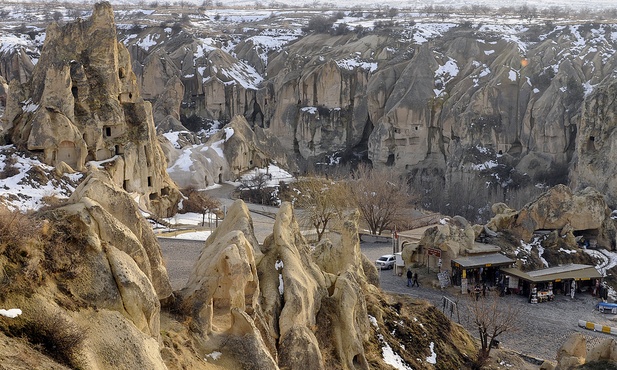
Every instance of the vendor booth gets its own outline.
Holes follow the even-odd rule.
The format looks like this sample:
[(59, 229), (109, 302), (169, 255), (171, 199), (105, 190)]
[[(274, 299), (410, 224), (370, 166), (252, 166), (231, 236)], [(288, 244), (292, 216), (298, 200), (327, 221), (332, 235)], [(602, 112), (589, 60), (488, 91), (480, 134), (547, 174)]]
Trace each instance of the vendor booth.
[(590, 265), (576, 264), (570, 264), (566, 265), (526, 272), (522, 271), (517, 268), (501, 268), (503, 275), (499, 283), (503, 285), (505, 289), (514, 294), (520, 294), (528, 296), (530, 303), (537, 303), (551, 301), (555, 294), (570, 294), (573, 298), (575, 293), (593, 292), (595, 287), (597, 287), (602, 278), (601, 274), (597, 271), (595, 267)]
[(488, 254), (470, 255), (456, 258), (452, 260), (452, 277), (453, 285), (460, 285), (462, 294), (466, 294), (468, 289), (481, 284), (485, 286), (494, 286), (499, 275), (499, 268), (512, 265), (515, 261), (499, 253), (486, 253)]

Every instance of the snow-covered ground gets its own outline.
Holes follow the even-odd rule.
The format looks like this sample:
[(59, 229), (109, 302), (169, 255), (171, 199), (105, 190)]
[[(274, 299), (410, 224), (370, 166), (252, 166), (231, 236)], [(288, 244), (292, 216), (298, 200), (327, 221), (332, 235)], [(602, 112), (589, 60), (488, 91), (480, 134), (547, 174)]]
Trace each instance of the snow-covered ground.
[(14, 147), (9, 145), (0, 147), (0, 195), (1, 201), (12, 210), (18, 210), (24, 212), (31, 210), (36, 210), (53, 201), (67, 199), (75, 189), (75, 185), (81, 180), (83, 174), (79, 173), (71, 174), (66, 174), (59, 179), (56, 179), (50, 176), (45, 183), (40, 183), (31, 179), (29, 173), (34, 167), (38, 167), (42, 169), (46, 172), (53, 172), (53, 167), (46, 165), (34, 158), (27, 157), (18, 152), (14, 152)]
[[(527, 6), (541, 9), (555, 7), (578, 9), (599, 9), (615, 7), (615, 0), (545, 0), (541, 1), (519, 0), (434, 0), (430, 1), (424, 0), (341, 0), (335, 1), (321, 0), (308, 0), (304, 1), (286, 0), (269, 1), (265, 0), (227, 0), (223, 4), (228, 7), (262, 8), (267, 7), (271, 4), (278, 4), (278, 6), (316, 8), (323, 7), (328, 8), (345, 7), (350, 8), (359, 6), (374, 9), (387, 7), (408, 8), (422, 8), (428, 5), (460, 8), (466, 6), (479, 5), (494, 8)], [(108, 0), (113, 5), (140, 5), (140, 0)], [(199, 5), (204, 4), (204, 0), (183, 0), (184, 3)], [(21, 0), (20, 3), (41, 3), (41, 0)], [(83, 4), (84, 0), (65, 0), (64, 3), (78, 3)]]

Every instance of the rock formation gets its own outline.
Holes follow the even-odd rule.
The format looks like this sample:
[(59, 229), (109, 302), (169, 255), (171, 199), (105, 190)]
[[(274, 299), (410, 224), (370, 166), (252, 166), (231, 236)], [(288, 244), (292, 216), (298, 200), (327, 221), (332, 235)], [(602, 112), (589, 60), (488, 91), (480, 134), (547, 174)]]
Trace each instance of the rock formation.
[[(106, 368), (128, 369), (133, 368), (166, 369), (159, 348), (161, 329), (161, 301), (171, 297), (172, 291), (157, 240), (134, 200), (126, 191), (114, 185), (109, 175), (103, 171), (93, 171), (74, 193), (66, 205), (41, 214), (40, 218), (46, 220), (40, 230), (32, 230), (21, 243), (14, 242), (11, 248), (2, 248), (2, 264), (4, 271), (12, 270), (11, 274), (2, 273), (2, 280), (10, 279), (18, 290), (2, 288), (2, 304), (18, 305), (24, 314), (15, 322), (2, 324), (5, 333), (22, 334), (33, 343), (42, 343), (57, 359), (73, 368), (101, 369)], [(15, 259), (15, 253), (20, 250), (25, 258)], [(24, 264), (30, 272), (23, 273)], [(21, 220), (22, 225), (28, 225), (27, 221)]]
[(617, 92), (617, 85), (612, 78), (608, 78), (609, 82), (596, 90), (585, 101), (576, 139), (576, 159), (572, 178), (575, 185), (579, 188), (590, 186), (595, 188), (607, 197), (609, 204), (615, 204), (617, 196), (614, 191), (616, 184), (613, 176), (605, 176), (609, 173), (613, 173), (617, 168), (617, 164), (613, 159), (615, 131), (617, 120), (617, 107), (614, 101), (614, 97)]
[[(584, 336), (580, 333), (575, 333), (567, 339), (567, 340), (559, 350), (557, 356), (557, 362), (556, 366), (550, 368), (557, 370), (569, 370), (578, 368), (584, 364), (589, 364), (590, 368), (595, 365), (598, 368), (603, 368), (603, 363), (608, 364), (614, 364), (617, 359), (617, 342), (611, 338), (607, 338), (594, 345), (588, 350), (587, 347), (587, 342)], [(549, 367), (542, 367), (547, 369)]]
[[(611, 156), (601, 155), (610, 151), (614, 85), (611, 73), (617, 64), (611, 36), (615, 31), (612, 24), (566, 24), (505, 25), (454, 23), (438, 26), (427, 21), (331, 34), (313, 32), (301, 33), (274, 16), (268, 25), (252, 23), (253, 28), (231, 24), (224, 33), (199, 25), (178, 24), (169, 28), (153, 16), (149, 26), (119, 29), (127, 49), (118, 45), (118, 67), (125, 66), (127, 84), (109, 83), (113, 90), (122, 85), (125, 100), (138, 84), (144, 98), (154, 102), (156, 123), (162, 131), (190, 126), (195, 132), (215, 122), (226, 124), (241, 114), (260, 139), (258, 145), (269, 159), (286, 164), (291, 171), (302, 171), (312, 164), (359, 157), (370, 160), (375, 166), (389, 166), (394, 170), (411, 176), (424, 188), (434, 188), (457, 197), (461, 184), (486, 191), (481, 197), (506, 198), (504, 190), (533, 189), (536, 183), (555, 184), (569, 181), (576, 191), (592, 185), (605, 194), (611, 207), (617, 200), (610, 178), (601, 175), (603, 170), (615, 167)], [(0, 73), (10, 83), (31, 73), (27, 67), (14, 68), (15, 60), (35, 58), (35, 46), (16, 56), (19, 48), (0, 58)], [(54, 104), (36, 99), (26, 104), (29, 96), (15, 87), (17, 100), (9, 101), (5, 118), (11, 126), (18, 113), (45, 103), (53, 110)], [(77, 87), (77, 117), (89, 114), (83, 97), (88, 94), (78, 83), (80, 58), (66, 57), (78, 63), (72, 67), (70, 91)], [(100, 145), (89, 137), (86, 150), (101, 158), (115, 152), (113, 146), (99, 154)], [(273, 26), (283, 35), (274, 47), (258, 40), (271, 36)], [(67, 72), (55, 71), (46, 76), (35, 71), (39, 85), (43, 78), (67, 79)], [(76, 132), (65, 127), (65, 134), (74, 136), (76, 152), (83, 151)], [(132, 64), (136, 79), (130, 73), (128, 63)], [(41, 114), (28, 113), (40, 120)]]
[(598, 245), (610, 250), (615, 249), (617, 232), (614, 223), (610, 217), (610, 211), (602, 194), (592, 188), (587, 188), (574, 194), (569, 187), (563, 185), (559, 185), (550, 189), (535, 200), (518, 211), (515, 211), (503, 206), (493, 206), (496, 216), (486, 225), (491, 231), (507, 231), (511, 233), (518, 239), (525, 241), (531, 241), (533, 233), (539, 230), (550, 231), (556, 230), (563, 236), (571, 235), (569, 240), (575, 240), (574, 236), (584, 236), (588, 239), (595, 239)]
[[(570, 180), (575, 190), (599, 183), (598, 189), (608, 194), (609, 205), (615, 202), (610, 180), (598, 175), (603, 168), (612, 166), (611, 156), (593, 159), (610, 148), (610, 98), (612, 93), (610, 74), (616, 64), (615, 58), (600, 55), (614, 55), (613, 44), (605, 35), (613, 31), (610, 25), (547, 25), (530, 27), (514, 26), (495, 31), (493, 25), (448, 25), (429, 38), (421, 37), (431, 25), (419, 24), (335, 35), (316, 33), (289, 36), (293, 43), (269, 49), (256, 40), (269, 32), (256, 24), (255, 35), (239, 36), (241, 41), (233, 45), (232, 36), (218, 35), (212, 38), (188, 37), (172, 29), (148, 28), (125, 41), (135, 61), (138, 80), (152, 101), (169, 100), (165, 84), (173, 79), (172, 93), (177, 94), (180, 80), (185, 90), (179, 116), (193, 119), (229, 121), (242, 114), (258, 136), (278, 140), (278, 145), (261, 145), (271, 141), (261, 140), (259, 146), (269, 158), (300, 172), (312, 164), (363, 155), (376, 166), (389, 166), (400, 173), (410, 175), (424, 187), (435, 187), (456, 197), (462, 185), (484, 189), (490, 195), (503, 188), (532, 188), (538, 182), (552, 185)], [(162, 127), (170, 127), (165, 115), (161, 120)]]
[(131, 61), (127, 50), (117, 39), (113, 11), (108, 3), (96, 4), (91, 18), (60, 26), (54, 22), (49, 26), (40, 59), (34, 68), (29, 82), (19, 85), (17, 78), (11, 81), (4, 119), (5, 141), (27, 150), (40, 153), (43, 163), (58, 167), (62, 162), (76, 170), (83, 171), (88, 161), (105, 162), (112, 172), (115, 183), (129, 192), (138, 194), (142, 207), (158, 214), (167, 214), (168, 210), (173, 209), (179, 198), (179, 193), (166, 172), (166, 161), (156, 139), (151, 104), (141, 99), (136, 78), (131, 68)]
[[(368, 283), (359, 247), (357, 213), (343, 224), (340, 246), (326, 241), (311, 252), (301, 234), (290, 203), (283, 203), (277, 215), (272, 234), (260, 246), (253, 235), (251, 216), (243, 202), (239, 200), (230, 207), (226, 218), (208, 239), (185, 287), (179, 293), (179, 308), (191, 318), (189, 324), (202, 338), (204, 348), (210, 348), (216, 343), (227, 343), (219, 348), (236, 367), (260, 369), (289, 369), (303, 367), (314, 369), (336, 368), (343, 369), (359, 369), (380, 368), (384, 366), (370, 349), (375, 327), (370, 320), (370, 315), (381, 320), (401, 320), (399, 313), (392, 316), (387, 307), (376, 301), (382, 295), (375, 286)], [(400, 355), (410, 364), (414, 364), (417, 359), (407, 353)], [(254, 348), (239, 355), (240, 348)], [(376, 275), (375, 266), (367, 273)], [(455, 355), (451, 364), (460, 363)]]
[[(225, 181), (236, 181), (242, 173), (255, 167), (266, 167), (271, 163), (271, 159), (263, 148), (272, 145), (276, 146), (276, 140), (269, 140), (259, 133), (252, 130), (243, 116), (237, 116), (222, 129), (202, 143), (199, 136), (185, 131), (178, 134), (172, 133), (169, 137), (174, 137), (174, 142), (167, 141), (162, 144), (162, 148), (170, 164), (168, 171), (170, 176), (180, 188), (194, 187), (200, 189)], [(283, 154), (280, 158), (286, 159)], [(284, 162), (280, 165), (288, 164)]]

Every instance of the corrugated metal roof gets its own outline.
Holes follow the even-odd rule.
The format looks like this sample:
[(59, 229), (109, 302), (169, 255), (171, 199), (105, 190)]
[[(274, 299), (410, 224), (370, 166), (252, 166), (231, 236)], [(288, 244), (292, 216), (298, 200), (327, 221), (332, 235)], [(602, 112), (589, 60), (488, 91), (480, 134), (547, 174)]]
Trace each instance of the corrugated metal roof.
[(574, 264), (570, 264), (568, 265), (559, 266), (528, 272), (524, 272), (516, 268), (502, 268), (501, 271), (509, 275), (515, 276), (533, 282), (545, 282), (549, 281), (573, 279), (580, 280), (600, 278), (602, 277), (595, 267), (590, 265)]
[(459, 264), (461, 267), (466, 268), (481, 267), (489, 265), (493, 266), (500, 265), (509, 265), (515, 262), (515, 261), (499, 253), (489, 253), (491, 254), (478, 255), (455, 258), (452, 262)]

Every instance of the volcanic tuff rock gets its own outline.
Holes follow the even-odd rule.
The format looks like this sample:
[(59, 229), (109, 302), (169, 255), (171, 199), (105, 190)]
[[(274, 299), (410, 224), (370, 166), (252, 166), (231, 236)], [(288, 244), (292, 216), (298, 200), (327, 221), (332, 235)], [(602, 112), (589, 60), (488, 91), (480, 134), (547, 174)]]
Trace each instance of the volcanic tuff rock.
[(500, 207), (493, 207), (494, 211), (499, 213), (486, 225), (490, 230), (497, 231), (507, 230), (523, 241), (531, 241), (533, 233), (539, 230), (558, 230), (563, 237), (567, 234), (585, 235), (588, 239), (596, 239), (599, 246), (609, 249), (614, 249), (616, 245), (616, 239), (617, 232), (613, 221), (610, 216), (610, 211), (602, 194), (592, 188), (587, 188), (575, 193), (568, 187), (564, 185), (559, 185), (550, 189), (535, 200), (518, 211), (514, 211), (508, 208)]
[[(389, 315), (381, 300), (381, 294), (376, 287), (368, 283), (359, 247), (357, 213), (343, 224), (341, 244), (323, 243), (311, 252), (300, 232), (290, 203), (284, 203), (277, 214), (272, 234), (260, 246), (254, 238), (250, 213), (242, 201), (238, 200), (231, 206), (225, 219), (208, 239), (186, 285), (179, 293), (181, 310), (191, 317), (190, 325), (202, 336), (203, 346), (209, 351), (215, 348), (227, 359), (227, 366), (259, 369), (294, 368), (307, 367), (313, 369), (337, 368), (344, 369), (385, 368), (379, 351), (376, 358), (371, 349), (375, 326), (370, 323), (369, 315), (385, 321)], [(412, 320), (397, 313), (392, 317), (400, 326), (401, 320)], [(415, 355), (402, 354), (405, 360), (413, 363)], [(459, 361), (454, 354), (452, 366)], [(375, 274), (375, 267), (371, 266), (370, 274)], [(225, 343), (221, 346), (214, 347), (217, 343)], [(238, 351), (251, 347), (250, 351)]]
[[(170, 164), (168, 172), (180, 188), (192, 187), (202, 189), (217, 183), (237, 180), (242, 173), (255, 167), (266, 167), (270, 162), (270, 158), (262, 148), (277, 145), (278, 140), (265, 138), (260, 130), (251, 130), (245, 118), (237, 115), (229, 124), (208, 138), (202, 144), (200, 136), (186, 131), (176, 133), (164, 134), (168, 139), (161, 144), (162, 149), (168, 159)], [(286, 156), (279, 152), (281, 158), (285, 160)], [(290, 162), (279, 162), (283, 166)]]
[(615, 339), (607, 338), (595, 344), (587, 351), (587, 342), (585, 336), (580, 333), (576, 333), (569, 337), (569, 338), (559, 350), (557, 356), (557, 364), (554, 370), (568, 370), (577, 368), (583, 364), (589, 364), (590, 368), (594, 368), (594, 363), (596, 368), (603, 368), (603, 361), (607, 364), (614, 364), (617, 359), (617, 342)]
[(140, 97), (136, 77), (132, 71), (130, 57), (124, 45), (118, 43), (112, 8), (108, 3), (96, 4), (91, 18), (62, 26), (52, 23), (48, 28), (40, 59), (36, 65), (28, 82), (20, 85), (17, 78), (11, 81), (4, 119), (5, 140), (21, 148), (40, 153), (45, 164), (56, 166), (63, 162), (77, 170), (83, 171), (87, 161), (108, 161), (108, 165), (115, 168), (114, 182), (128, 191), (140, 194), (139, 203), (146, 209), (162, 214), (173, 208), (179, 199), (179, 193), (166, 172), (166, 161), (156, 139), (151, 105)]
[[(5, 333), (24, 333), (35, 343), (46, 343), (54, 346), (56, 355), (64, 358), (65, 363), (73, 368), (98, 369), (133, 369), (137, 368), (166, 369), (159, 348), (161, 331), (160, 300), (170, 297), (171, 289), (158, 244), (149, 224), (145, 221), (131, 196), (120, 188), (115, 187), (107, 173), (94, 171), (73, 194), (67, 205), (46, 212), (41, 217), (48, 220), (37, 238), (52, 238), (48, 242), (2, 248), (1, 258), (3, 269), (19, 269), (22, 278), (13, 277), (11, 284), (17, 284), (20, 279), (28, 280), (27, 288), (13, 290), (3, 287), (1, 305), (19, 306), (24, 313)], [(17, 261), (12, 257), (13, 248), (21, 248), (26, 258)], [(25, 260), (30, 272), (26, 273), (17, 266)]]
[(578, 188), (589, 186), (593, 187), (607, 196), (608, 203), (612, 205), (617, 202), (617, 195), (615, 191), (617, 184), (614, 176), (607, 175), (617, 172), (617, 162), (615, 162), (615, 141), (617, 122), (617, 103), (615, 103), (615, 94), (617, 94), (617, 85), (614, 74), (606, 78), (603, 84), (590, 95), (585, 101), (576, 139), (576, 159), (572, 179)]
[[(136, 75), (124, 80), (140, 85), (143, 97), (154, 102), (156, 120), (162, 131), (180, 128), (177, 120), (197, 131), (207, 120), (229, 121), (241, 114), (262, 139), (258, 144), (269, 159), (286, 164), (291, 171), (304, 170), (309, 164), (328, 163), (340, 157), (364, 156), (376, 166), (388, 165), (402, 174), (412, 174), (421, 185), (456, 192), (462, 184), (491, 182), (492, 188), (532, 186), (539, 182), (552, 185), (570, 180), (576, 190), (592, 185), (608, 195), (609, 204), (617, 203), (610, 177), (601, 176), (602, 170), (614, 168), (613, 156), (601, 155), (611, 150), (610, 142), (614, 88), (612, 72), (617, 66), (615, 24), (566, 24), (535, 22), (515, 25), (434, 23), (426, 19), (336, 34), (304, 33), (284, 25), (289, 22), (273, 14), (266, 25), (257, 23), (237, 25), (220, 20), (196, 18), (194, 25), (188, 22), (169, 27), (159, 25), (124, 27), (119, 30), (132, 60), (124, 56), (125, 49), (118, 46), (121, 65), (131, 63)], [(13, 66), (16, 60), (37, 58), (31, 49), (12, 48), (2, 58), (1, 66)], [(7, 117), (10, 124), (19, 110), (19, 104), (30, 96), (14, 86), (17, 101), (8, 101)], [(10, 82), (30, 74), (28, 68), (5, 67), (0, 73)], [(279, 38), (272, 45), (260, 40), (274, 35)], [(79, 82), (77, 64), (70, 81)], [(54, 73), (49, 78), (66, 79), (66, 74)], [(200, 29), (204, 22), (213, 25), (213, 30)], [(65, 122), (67, 135), (78, 137)], [(80, 97), (85, 93), (75, 82)], [(97, 146), (89, 139), (88, 150)], [(133, 87), (122, 85), (129, 94)]]
[[(136, 72), (143, 87), (161, 79), (151, 90), (153, 100), (162, 93), (163, 83), (173, 76), (178, 76), (186, 88), (181, 114), (228, 121), (235, 115), (244, 115), (251, 126), (263, 128), (264, 135), (278, 138), (286, 151), (294, 153), (301, 169), (308, 163), (322, 162), (330, 158), (365, 153), (375, 166), (387, 165), (402, 173), (423, 175), (422, 182), (445, 184), (446, 190), (476, 179), (499, 186), (523, 182), (531, 187), (536, 181), (552, 184), (567, 181), (568, 174), (577, 190), (596, 183), (614, 199), (612, 181), (598, 175), (600, 169), (613, 166), (611, 156), (591, 161), (595, 157), (609, 149), (611, 97), (613, 93), (611, 74), (617, 63), (613, 24), (540, 25), (438, 25), (420, 22), (412, 25), (401, 23), (390, 28), (337, 35), (312, 33), (289, 36), (295, 41), (280, 47), (267, 49), (257, 58), (248, 46), (258, 44), (257, 37), (216, 35), (211, 38), (188, 37), (185, 33), (165, 32), (155, 27), (141, 31), (137, 38), (126, 38), (134, 59), (145, 66)], [(149, 36), (157, 45), (140, 46)], [(269, 152), (271, 159), (282, 161), (279, 156)], [(570, 173), (569, 168), (577, 163), (577, 170)], [(233, 45), (234, 37), (243, 40)]]

